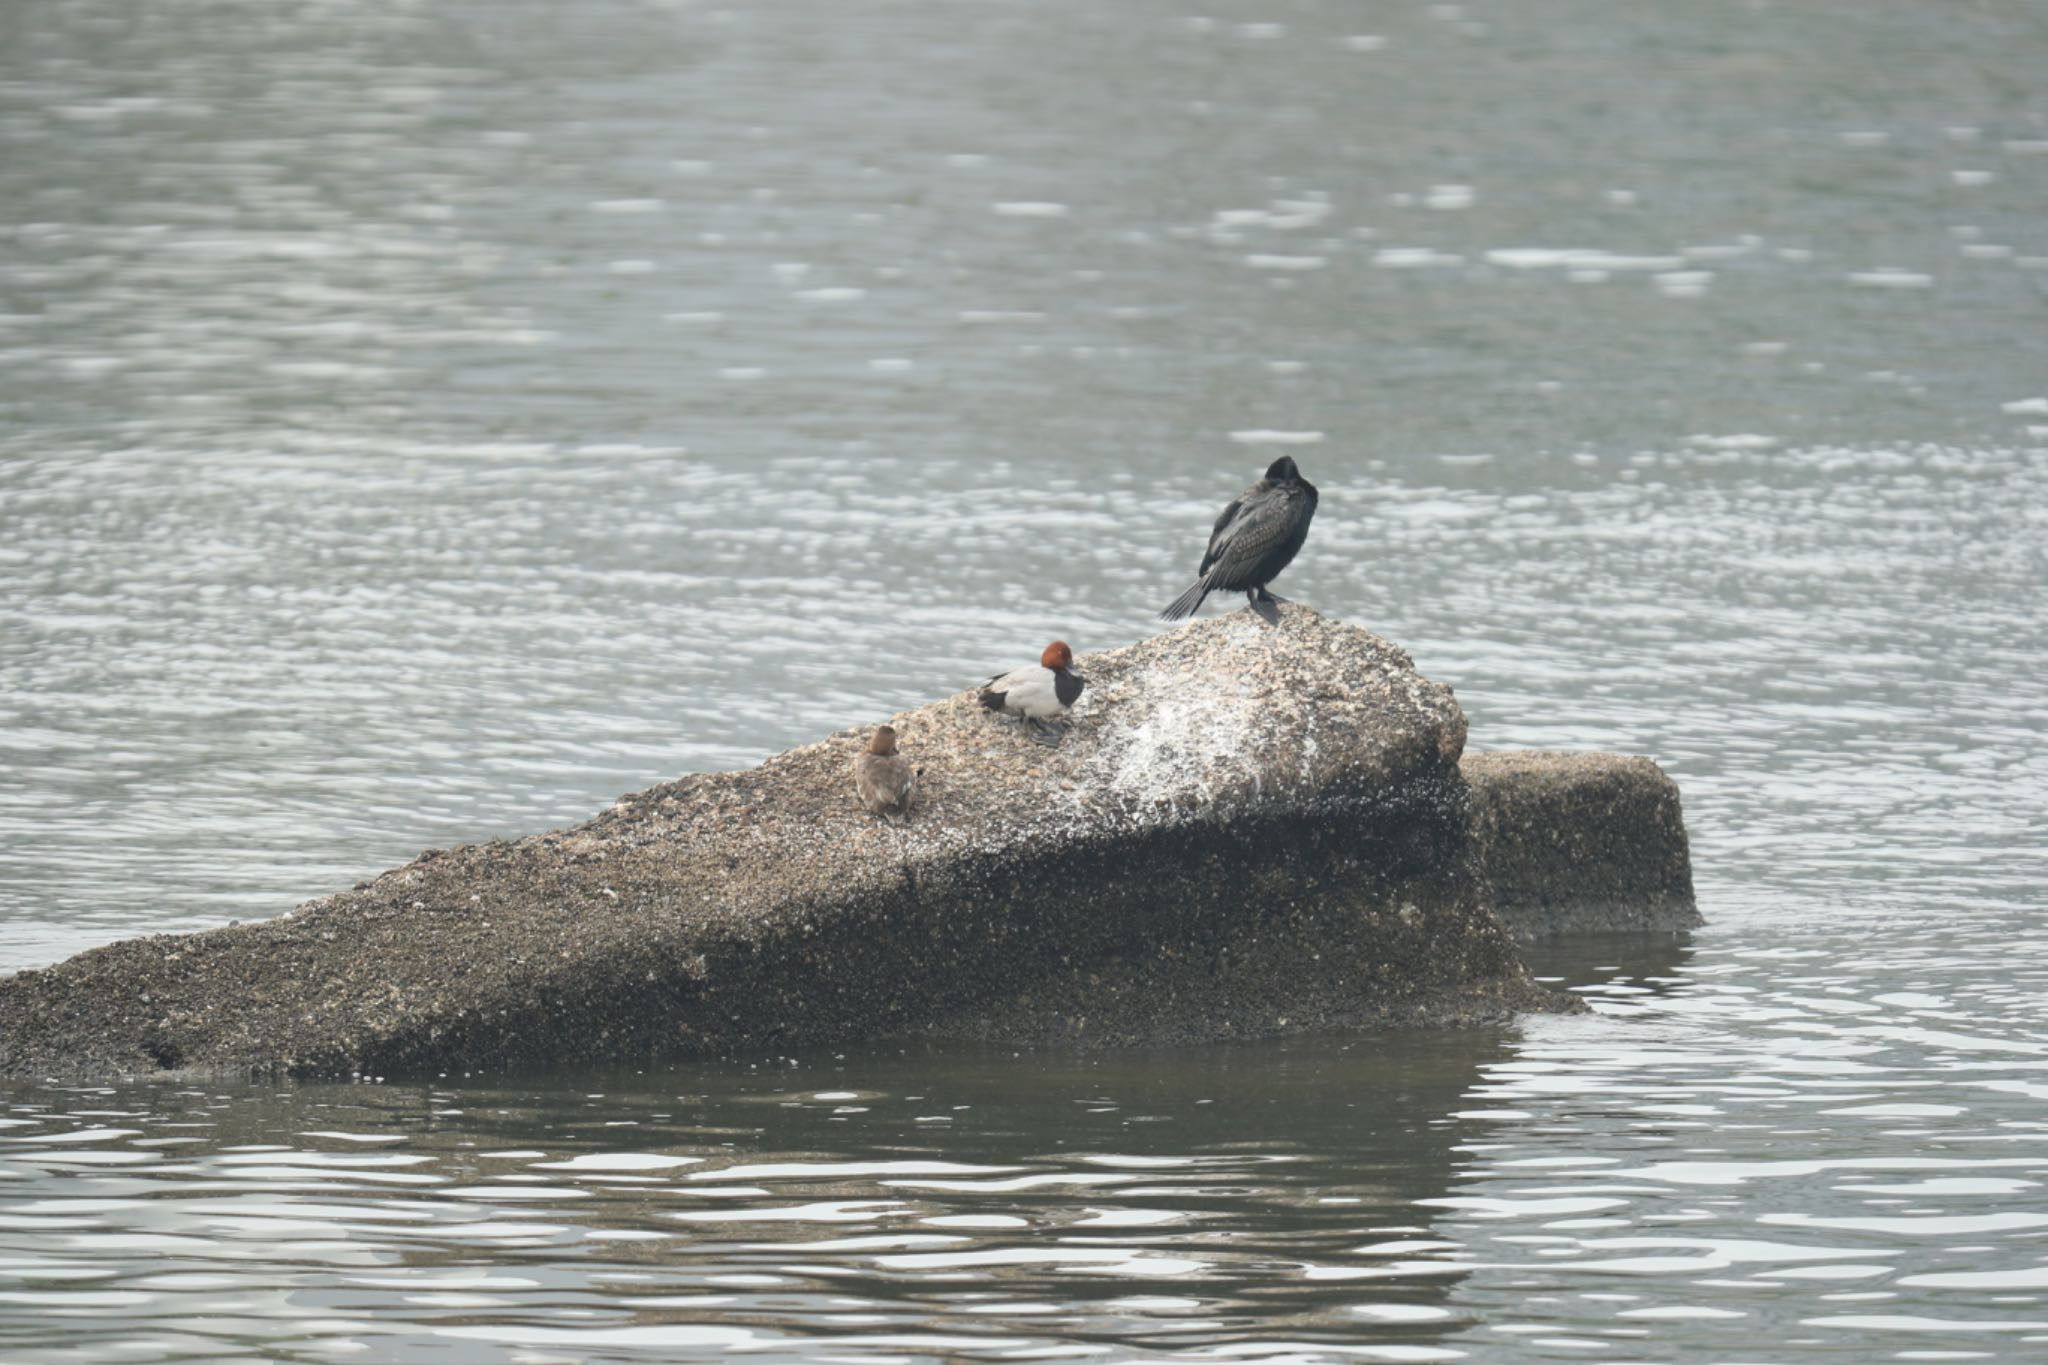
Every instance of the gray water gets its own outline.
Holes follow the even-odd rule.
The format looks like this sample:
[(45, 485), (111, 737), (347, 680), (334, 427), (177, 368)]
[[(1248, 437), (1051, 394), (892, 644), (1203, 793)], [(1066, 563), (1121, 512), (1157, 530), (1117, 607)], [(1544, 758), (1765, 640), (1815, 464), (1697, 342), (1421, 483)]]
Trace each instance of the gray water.
[(616, 1074), (411, 1078), (356, 1085), (0, 1087), (0, 1358), (7, 1360), (1099, 1359), (1116, 1361), (2037, 1359), (2048, 1355), (2048, 631), (2048, 21), (2026, 0), (1530, 5), (775, 3), (755, 5), (18, 0), (0, 4), (0, 970), (44, 964), (109, 939), (268, 915), (439, 845), (558, 826), (680, 771), (729, 767), (956, 689), (1063, 636), (1085, 651), (1138, 640), (1188, 576), (1214, 509), (1279, 452), (1324, 490), (1312, 541), (1280, 590), (1399, 641), (1465, 702), (1476, 747), (1597, 747), (1656, 756), (1683, 784), (1707, 929), (1683, 944), (1565, 943), (1536, 959), (1596, 1012), (1464, 1035), (1317, 1039), (1118, 1057), (884, 1047)]

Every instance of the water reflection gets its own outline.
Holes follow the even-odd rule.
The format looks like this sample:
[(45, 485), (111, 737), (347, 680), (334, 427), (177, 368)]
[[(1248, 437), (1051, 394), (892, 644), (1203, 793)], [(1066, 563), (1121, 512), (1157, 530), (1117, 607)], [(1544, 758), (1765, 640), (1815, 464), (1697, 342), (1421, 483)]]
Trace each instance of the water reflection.
[(1449, 1187), (1457, 1151), (1485, 1126), (1450, 1114), (1481, 1068), (1508, 1055), (1497, 1036), (1422, 1037), (1393, 1052), (1365, 1040), (1293, 1040), (1281, 1045), (1088, 1058), (934, 1049), (520, 1082), (446, 1081), (433, 1087), (309, 1086), (226, 1092), (137, 1088), (15, 1090), (0, 1122), (0, 1269), (9, 1359), (34, 1360), (122, 1345), (144, 1357), (278, 1347), (325, 1355), (354, 1346), (402, 1359), (457, 1339), (492, 1360), (557, 1348), (578, 1359), (705, 1358), (727, 1350), (806, 1360), (829, 1348), (850, 1358), (1010, 1358), (1039, 1349), (1226, 1358), (1374, 1345), (1421, 1350), (1463, 1319), (1444, 1300), (1462, 1270), (1454, 1257), (1387, 1279), (1385, 1266), (1454, 1248), (1431, 1230), (1427, 1203)]

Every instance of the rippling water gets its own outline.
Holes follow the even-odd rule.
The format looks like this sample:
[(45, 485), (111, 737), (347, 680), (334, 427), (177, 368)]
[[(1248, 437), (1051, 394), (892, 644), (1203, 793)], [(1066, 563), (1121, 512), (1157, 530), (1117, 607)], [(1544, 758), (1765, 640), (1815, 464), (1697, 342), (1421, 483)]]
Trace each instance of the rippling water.
[(1596, 1015), (1538, 1021), (1521, 1033), (1321, 1040), (1081, 1058), (956, 1051), (870, 1052), (657, 1072), (248, 1091), (130, 1087), (18, 1090), (0, 1118), (0, 1260), (10, 1359), (230, 1357), (534, 1360), (714, 1359), (733, 1351), (775, 1359), (1672, 1359), (1799, 1359), (1968, 1345), (1973, 1358), (2020, 1359), (2048, 1344), (2043, 1060), (2041, 934), (2010, 953), (2038, 965), (1988, 981), (1989, 953), (1918, 951), (1926, 926), (1875, 934), (1850, 958), (1836, 933), (1756, 927), (1716, 931), (1697, 947), (1600, 944), (1611, 960), (1575, 974)]
[(1686, 5), (990, 4), (748, 5), (47, 0), (0, 9), (0, 969), (46, 963), (110, 938), (271, 914), (436, 845), (559, 825), (681, 770), (727, 767), (960, 687), (1062, 635), (1086, 651), (1139, 639), (1182, 583), (1218, 504), (1281, 450), (1324, 489), (1315, 536), (1281, 590), (1397, 639), (1467, 704), (1476, 747), (1585, 746), (1654, 754), (1684, 785), (1708, 929), (1685, 945), (1571, 943), (1540, 958), (1597, 1012), (1471, 1036), (1320, 1040), (1099, 1059), (890, 1049), (623, 1075), (442, 1077), (432, 1085), (0, 1088), (0, 1357), (63, 1359), (962, 1359), (2025, 1359), (2048, 1355), (2048, 780), (2047, 573), (2048, 34), (2024, 0)]

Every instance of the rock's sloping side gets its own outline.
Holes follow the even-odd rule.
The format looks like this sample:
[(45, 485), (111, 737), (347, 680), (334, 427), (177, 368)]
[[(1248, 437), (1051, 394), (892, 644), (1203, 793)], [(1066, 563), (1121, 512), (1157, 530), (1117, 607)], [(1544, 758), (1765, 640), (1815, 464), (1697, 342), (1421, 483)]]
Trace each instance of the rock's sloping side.
[(202, 933), (124, 941), (0, 983), (0, 1075), (175, 1070), (380, 1074), (726, 1053), (906, 1033), (1118, 1041), (1196, 1039), (1347, 1023), (1436, 1023), (1560, 1005), (1528, 979), (1486, 898), (1459, 761), (1466, 723), (1448, 688), (1418, 676), (1406, 654), (1367, 633), (1291, 605), (1275, 629), (1240, 611), (1080, 661), (1090, 681), (1063, 747), (1049, 751), (965, 693), (888, 719), (921, 772), (921, 805), (907, 824), (885, 824), (858, 807), (848, 772), (867, 730), (848, 730), (743, 771), (694, 776), (627, 797), (586, 825), (514, 841), (442, 851), (278, 919)]
[(1599, 753), (1513, 751), (1467, 756), (1460, 765), (1472, 792), (1474, 834), (1490, 880), (1494, 909), (1520, 939), (1590, 931), (1690, 930), (1702, 923), (1694, 897), (1688, 843), (1677, 784), (1650, 759)]

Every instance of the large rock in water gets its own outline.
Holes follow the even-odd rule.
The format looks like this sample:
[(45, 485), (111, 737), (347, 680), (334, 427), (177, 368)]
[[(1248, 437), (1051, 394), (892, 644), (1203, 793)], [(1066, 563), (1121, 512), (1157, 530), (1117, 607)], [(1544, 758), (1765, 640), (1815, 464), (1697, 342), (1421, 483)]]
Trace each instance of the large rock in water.
[(751, 1052), (894, 1034), (1105, 1043), (1192, 1041), (1326, 1027), (1455, 1023), (1571, 1004), (1530, 981), (1491, 903), (1460, 759), (1467, 726), (1449, 688), (1419, 676), (1406, 653), (1367, 633), (1290, 605), (1277, 629), (1238, 611), (1081, 661), (1090, 684), (1057, 751), (963, 694), (890, 718), (921, 772), (921, 804), (907, 824), (884, 823), (858, 807), (848, 772), (867, 730), (847, 730), (744, 771), (697, 775), (629, 796), (585, 825), (514, 841), (429, 852), (410, 865), (271, 921), (121, 942), (0, 982), (0, 1075), (186, 1070), (380, 1074)]

